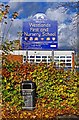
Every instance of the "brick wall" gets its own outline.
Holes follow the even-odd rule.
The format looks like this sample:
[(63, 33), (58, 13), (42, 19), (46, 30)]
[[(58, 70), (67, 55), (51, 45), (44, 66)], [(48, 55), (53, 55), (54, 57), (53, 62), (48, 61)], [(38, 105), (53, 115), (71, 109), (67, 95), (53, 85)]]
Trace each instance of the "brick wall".
[[(8, 61), (12, 62), (16, 62), (23, 63), (23, 56), (21, 55), (14, 55), (10, 54), (6, 55), (3, 54), (2, 57), (3, 55), (3, 59), (5, 57)], [(3, 61), (3, 63), (5, 63), (5, 58)]]
[(23, 61), (23, 56), (21, 55), (13, 55), (9, 54), (11, 55), (7, 55), (7, 59), (11, 62), (14, 62), (12, 61), (22, 63)]
[(72, 54), (72, 67), (73, 71), (75, 67), (75, 56), (73, 52)]

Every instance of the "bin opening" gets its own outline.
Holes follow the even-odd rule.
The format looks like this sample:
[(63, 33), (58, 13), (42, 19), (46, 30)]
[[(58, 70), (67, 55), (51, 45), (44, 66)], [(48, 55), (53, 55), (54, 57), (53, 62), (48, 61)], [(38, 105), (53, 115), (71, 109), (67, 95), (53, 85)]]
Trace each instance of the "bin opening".
[(23, 89), (31, 89), (31, 84), (23, 84)]

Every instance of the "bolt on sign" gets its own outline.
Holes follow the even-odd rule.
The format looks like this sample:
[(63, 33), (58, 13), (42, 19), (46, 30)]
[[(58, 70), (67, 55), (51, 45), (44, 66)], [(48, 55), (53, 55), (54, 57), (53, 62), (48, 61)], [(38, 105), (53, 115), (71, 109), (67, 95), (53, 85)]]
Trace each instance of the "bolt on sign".
[(58, 48), (58, 26), (57, 21), (53, 21), (49, 19), (48, 19), (46, 15), (42, 13), (37, 13), (39, 14), (34, 15), (32, 18), (28, 19), (24, 22), (23, 23), (23, 27), (22, 42), (22, 49), (27, 50), (54, 50)]

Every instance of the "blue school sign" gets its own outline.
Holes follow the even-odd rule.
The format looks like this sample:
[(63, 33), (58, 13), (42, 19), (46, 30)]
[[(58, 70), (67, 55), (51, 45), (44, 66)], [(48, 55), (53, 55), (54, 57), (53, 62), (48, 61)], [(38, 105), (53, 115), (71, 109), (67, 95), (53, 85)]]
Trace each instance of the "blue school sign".
[(58, 48), (58, 26), (57, 21), (53, 21), (49, 20), (45, 14), (38, 13), (40, 14), (37, 14), (31, 18), (29, 19), (27, 19), (27, 21), (23, 23), (23, 27), (22, 42), (22, 49), (27, 50), (54, 50)]

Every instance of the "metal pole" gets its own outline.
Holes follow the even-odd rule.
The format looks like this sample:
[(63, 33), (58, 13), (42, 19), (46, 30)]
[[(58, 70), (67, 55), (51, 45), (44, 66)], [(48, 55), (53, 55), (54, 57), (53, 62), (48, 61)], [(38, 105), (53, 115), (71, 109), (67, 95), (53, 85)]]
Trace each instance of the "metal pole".
[(26, 61), (28, 61), (28, 50), (26, 50)]
[(54, 62), (54, 50), (52, 50), (52, 62)]

